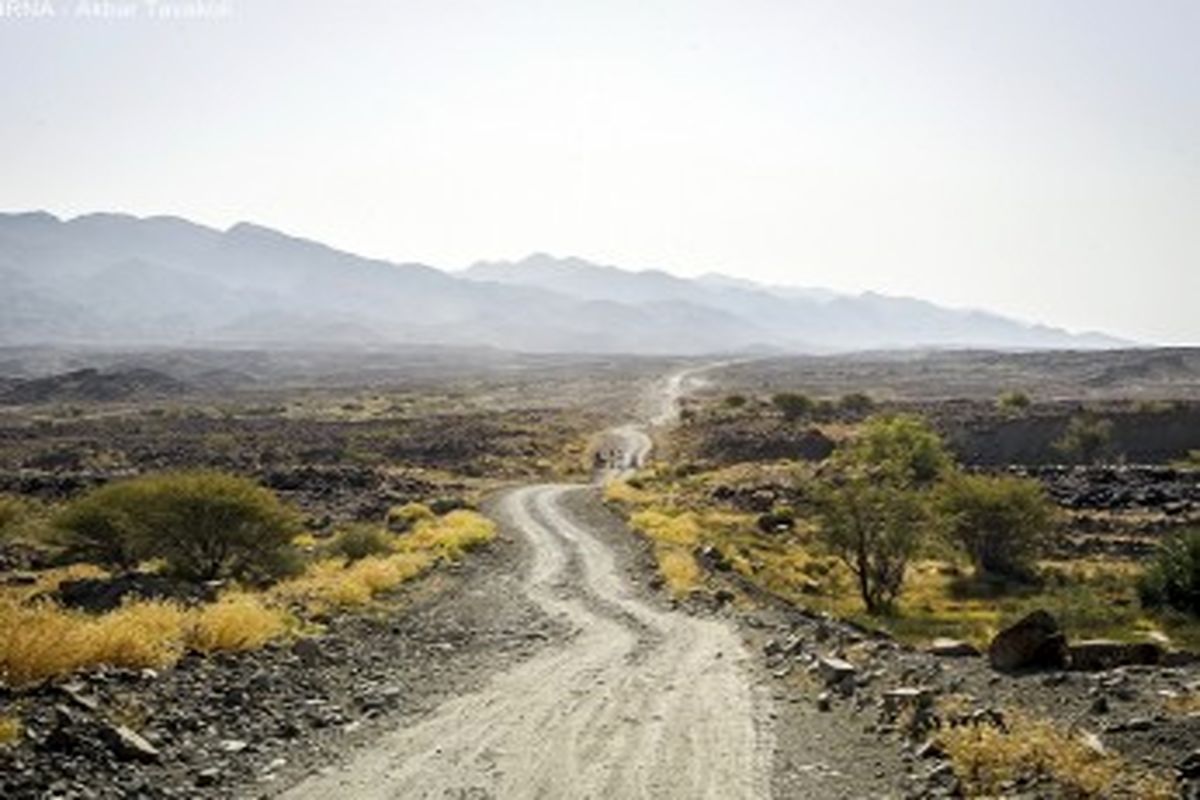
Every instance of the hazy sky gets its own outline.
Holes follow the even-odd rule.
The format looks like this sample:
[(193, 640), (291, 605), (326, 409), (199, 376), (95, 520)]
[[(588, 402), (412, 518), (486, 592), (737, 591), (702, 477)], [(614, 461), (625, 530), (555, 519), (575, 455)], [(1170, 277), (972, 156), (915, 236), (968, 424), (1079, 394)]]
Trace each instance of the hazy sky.
[(1195, 0), (757, 1), (599, 1), (234, 0), (205, 4), (209, 18), (172, 21), (150, 17), (197, 6), (182, 0), (93, 3), (76, 0), (1, 1), (0, 16), (0, 210), (45, 208), (63, 216), (98, 210), (177, 214), (222, 228), (244, 218), (368, 255), (451, 267), (539, 251), (692, 275), (715, 270), (765, 281), (912, 295), (958, 306), (981, 307), (1077, 329), (1096, 328), (1145, 340), (1200, 343), (1200, 3)]

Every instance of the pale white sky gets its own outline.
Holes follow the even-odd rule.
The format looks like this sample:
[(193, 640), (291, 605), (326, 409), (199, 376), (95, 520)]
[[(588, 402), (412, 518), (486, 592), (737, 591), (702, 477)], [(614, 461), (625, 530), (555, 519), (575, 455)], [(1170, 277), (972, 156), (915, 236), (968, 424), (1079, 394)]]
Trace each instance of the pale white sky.
[(372, 256), (452, 268), (540, 251), (687, 274), (716, 270), (764, 281), (913, 295), (952, 305), (983, 307), (1033, 320), (1163, 342), (1200, 343), (1200, 6), (1195, 0), (687, 1), (229, 0), (216, 18), (168, 22), (147, 14), (188, 4), (167, 0), (82, 4), (132, 18), (80, 17), (80, 0), (34, 0), (55, 17), (15, 17), (22, 4), (5, 1), (0, 23), (0, 210), (44, 208), (64, 216), (96, 210), (175, 214), (221, 227), (247, 219)]

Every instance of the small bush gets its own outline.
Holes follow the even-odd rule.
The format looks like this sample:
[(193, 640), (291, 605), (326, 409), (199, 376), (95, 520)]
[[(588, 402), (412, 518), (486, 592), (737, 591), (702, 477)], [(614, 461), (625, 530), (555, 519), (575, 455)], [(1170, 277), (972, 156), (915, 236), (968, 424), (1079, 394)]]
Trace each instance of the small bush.
[(840, 410), (853, 416), (863, 416), (871, 412), (875, 405), (874, 401), (869, 395), (859, 392), (845, 394), (840, 400), (838, 404)]
[(775, 394), (771, 399), (771, 403), (779, 410), (786, 422), (793, 422), (803, 418), (812, 412), (814, 405), (812, 399), (803, 394), (788, 392)]
[(1138, 592), (1143, 605), (1152, 608), (1166, 607), (1195, 616), (1200, 616), (1200, 530), (1190, 530), (1172, 536), (1162, 543), (1155, 559), (1139, 581)]
[(1031, 576), (1035, 560), (1043, 549), (1053, 524), (1054, 508), (1041, 485), (1036, 480), (976, 475), (959, 475), (946, 482), (939, 490), (938, 507), (944, 513), (950, 534), (969, 556), (978, 572), (990, 576), (1021, 579)]
[(384, 530), (371, 525), (356, 525), (338, 533), (324, 549), (330, 556), (345, 558), (349, 563), (374, 555), (382, 555), (392, 552), (395, 542), (395, 537)]
[(997, 399), (997, 408), (1006, 413), (1018, 413), (1027, 409), (1031, 406), (1031, 398), (1025, 393), (1018, 390), (1013, 390), (1002, 393)]
[(169, 571), (185, 579), (208, 580), (231, 577), (257, 583), (292, 573), (299, 566), (291, 542), (299, 527), (297, 516), (280, 502), (273, 493), (244, 478), (216, 472), (198, 471), (147, 476), (99, 488), (71, 504), (57, 519), (58, 527), (67, 534), (69, 546), (77, 555), (109, 565), (127, 568), (146, 558), (163, 558)]
[(738, 394), (730, 394), (724, 398), (724, 404), (727, 408), (734, 409), (739, 409), (745, 407), (747, 404), (747, 399), (744, 395)]
[(1118, 756), (1099, 749), (1082, 737), (1063, 730), (1048, 721), (1015, 714), (1006, 714), (1004, 727), (981, 724), (965, 724), (944, 728), (936, 736), (938, 744), (946, 753), (968, 797), (1006, 797), (1011, 784), (1022, 779), (1044, 779), (1052, 783), (1054, 790), (1046, 796), (1088, 798), (1126, 798), (1130, 800), (1148, 800), (1175, 797), (1174, 782), (1166, 777), (1138, 771)]
[(418, 522), (434, 519), (436, 515), (430, 508), (423, 504), (414, 502), (410, 502), (405, 505), (391, 508), (386, 515), (386, 524), (389, 530), (399, 533), (410, 531)]
[(29, 513), (29, 504), (21, 498), (5, 494), (0, 494), (0, 540), (8, 538), (15, 533), (21, 523), (25, 520)]
[(55, 517), (54, 525), (64, 536), (68, 557), (119, 569), (131, 569), (144, 557), (144, 538), (141, 534), (147, 520), (149, 494), (144, 483), (134, 480), (109, 485), (93, 490), (68, 506)]
[(1110, 420), (1088, 413), (1071, 417), (1062, 436), (1052, 444), (1053, 448), (1066, 457), (1082, 463), (1093, 463), (1109, 451), (1111, 444), (1113, 424)]

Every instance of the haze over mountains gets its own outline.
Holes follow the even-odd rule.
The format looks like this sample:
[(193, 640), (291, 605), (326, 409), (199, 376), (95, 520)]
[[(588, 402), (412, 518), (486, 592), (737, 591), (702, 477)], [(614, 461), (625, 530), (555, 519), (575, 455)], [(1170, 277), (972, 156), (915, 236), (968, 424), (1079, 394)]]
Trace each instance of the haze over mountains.
[(534, 352), (708, 353), (772, 349), (814, 352), (881, 348), (970, 347), (1005, 349), (1092, 348), (1121, 345), (1120, 341), (1098, 334), (1075, 335), (1047, 326), (1031, 326), (987, 312), (951, 310), (924, 301), (871, 294), (847, 296), (816, 288), (768, 287), (718, 274), (688, 280), (658, 271), (635, 272), (540, 254), (515, 262), (481, 262), (460, 273), (449, 273), (419, 264), (398, 264), (364, 258), (244, 222), (222, 231), (175, 218), (95, 214), (64, 220), (43, 212), (0, 215), (0, 345), (56, 344), (270, 346), (425, 344), (483, 346)]

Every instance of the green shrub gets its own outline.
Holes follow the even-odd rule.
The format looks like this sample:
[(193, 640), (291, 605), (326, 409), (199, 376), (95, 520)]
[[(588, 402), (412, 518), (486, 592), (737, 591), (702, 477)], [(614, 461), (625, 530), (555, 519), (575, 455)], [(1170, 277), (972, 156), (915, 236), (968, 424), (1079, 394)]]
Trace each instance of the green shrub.
[(53, 525), (63, 536), (67, 557), (118, 569), (131, 569), (146, 555), (140, 528), (146, 524), (149, 509), (147, 487), (141, 480), (136, 479), (107, 485), (96, 489), (71, 503), (55, 517)]
[(1035, 560), (1042, 551), (1053, 526), (1054, 508), (1039, 482), (1027, 479), (973, 475), (956, 475), (939, 488), (938, 507), (943, 514), (950, 535), (971, 559), (978, 573), (988, 576), (1022, 579), (1032, 576)]
[(739, 394), (729, 394), (724, 400), (724, 405), (731, 409), (739, 409), (745, 406), (748, 402), (746, 396)]
[(793, 422), (803, 418), (811, 413), (814, 405), (812, 399), (803, 394), (788, 392), (775, 394), (770, 401), (782, 415), (785, 421)]
[(1171, 536), (1162, 543), (1154, 561), (1139, 581), (1138, 590), (1143, 605), (1152, 608), (1169, 608), (1200, 617), (1200, 530), (1191, 530)]
[(1113, 422), (1091, 413), (1084, 413), (1071, 418), (1062, 436), (1052, 444), (1053, 448), (1066, 457), (1082, 463), (1092, 463), (1107, 453), (1111, 445)]
[(370, 556), (383, 555), (393, 552), (395, 537), (384, 529), (370, 525), (355, 525), (337, 534), (325, 548), (327, 553), (332, 556), (344, 558), (350, 563)]
[(22, 498), (12, 495), (0, 494), (0, 540), (8, 539), (16, 536), (24, 524), (31, 515), (32, 511), (30, 503)]
[(869, 395), (859, 392), (845, 394), (840, 400), (838, 404), (839, 408), (844, 412), (854, 416), (862, 416), (871, 412), (875, 405), (874, 401)]
[(1018, 413), (1027, 409), (1031, 406), (1031, 398), (1025, 393), (1018, 390), (1011, 390), (1001, 394), (997, 400), (997, 407), (1002, 411), (1010, 413)]
[(199, 471), (146, 476), (103, 487), (74, 502), (59, 516), (58, 525), (67, 535), (69, 547), (77, 553), (112, 566), (129, 567), (146, 558), (164, 558), (168, 571), (191, 580), (234, 578), (256, 582), (287, 575), (298, 567), (298, 559), (290, 540), (299, 528), (297, 516), (272, 493), (247, 479), (217, 472)]

